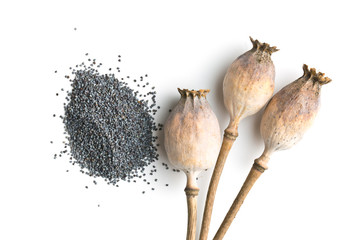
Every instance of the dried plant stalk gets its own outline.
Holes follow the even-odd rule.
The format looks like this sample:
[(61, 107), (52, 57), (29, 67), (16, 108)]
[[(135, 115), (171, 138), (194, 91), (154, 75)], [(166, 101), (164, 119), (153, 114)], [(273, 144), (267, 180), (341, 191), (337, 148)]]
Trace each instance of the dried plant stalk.
[(236, 215), (244, 201), (247, 195), (257, 180), (266, 169), (262, 166), (256, 162), (255, 162), (250, 171), (242, 187), (234, 201), (226, 216), (216, 234), (214, 238), (214, 240), (218, 240), (223, 239), (224, 236), (231, 224)]
[(221, 175), (224, 166), (228, 155), (233, 144), (237, 137), (237, 132), (236, 135), (232, 134), (226, 131), (225, 132), (224, 137), (218, 158), (211, 178), (208, 191), (205, 205), (205, 209), (202, 221), (202, 226), (201, 230), (200, 239), (207, 239), (207, 235), (209, 231), (209, 227), (211, 219), (211, 214), (213, 209), (213, 205), (215, 198), (217, 188)]
[(187, 235), (186, 239), (189, 240), (195, 240), (196, 236), (196, 232), (197, 212), (197, 198), (199, 190), (200, 189), (189, 188), (185, 188), (186, 198), (187, 196), (188, 214), (188, 218)]

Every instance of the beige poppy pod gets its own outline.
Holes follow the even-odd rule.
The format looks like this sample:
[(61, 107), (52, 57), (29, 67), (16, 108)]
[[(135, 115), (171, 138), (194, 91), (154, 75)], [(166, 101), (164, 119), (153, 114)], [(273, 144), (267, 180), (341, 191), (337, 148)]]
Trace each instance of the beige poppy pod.
[(185, 190), (187, 196), (188, 206), (188, 228), (187, 239), (195, 239), (196, 225), (196, 203), (197, 195), (199, 190), (197, 186), (196, 179), (199, 172), (214, 166), (220, 148), (221, 138), (219, 123), (206, 98), (206, 96), (209, 90), (201, 90), (197, 91), (184, 89), (177, 89), (182, 97), (170, 114), (164, 126), (164, 142), (166, 153), (171, 164), (185, 172), (187, 177), (187, 184)]
[(181, 99), (173, 109), (166, 122), (164, 128), (165, 137), (164, 141), (165, 147), (169, 160), (175, 167), (180, 169), (187, 173), (195, 173), (214, 166), (220, 146), (221, 137), (219, 123), (206, 98), (206, 94), (210, 91), (208, 90), (190, 91), (186, 89), (182, 90), (178, 89), (181, 95)]
[(263, 153), (259, 158), (255, 160), (252, 168), (242, 187), (222, 223), (213, 240), (219, 240), (223, 238), (240, 208), (250, 190), (256, 181), (268, 167), (267, 164), (271, 155), (274, 151), (287, 149), (291, 147), (299, 141), (307, 130), (312, 124), (319, 109), (320, 94), (321, 86), (330, 82), (332, 80), (324, 76), (320, 71), (318, 74), (314, 68), (308, 69), (308, 66), (304, 64), (303, 67), (304, 72), (303, 76), (286, 86), (273, 96), (266, 108), (263, 114), (260, 128), (261, 134), (265, 143), (265, 149)]
[(228, 69), (224, 79), (223, 86), (224, 103), (226, 108), (230, 115), (230, 123), (228, 128), (237, 133), (237, 127), (241, 119), (256, 113), (264, 106), (271, 97), (274, 91), (275, 72), (275, 68), (271, 58), (272, 53), (278, 51), (277, 47), (272, 47), (266, 43), (261, 43), (257, 40), (253, 40), (250, 36), (250, 39), (253, 45), (253, 48), (237, 58)]
[(304, 74), (300, 78), (281, 89), (271, 100), (267, 106), (262, 117), (260, 129), (263, 140), (264, 138), (265, 148), (262, 158), (267, 158), (273, 151), (288, 149), (300, 141), (306, 131), (312, 124), (318, 112), (320, 104), (320, 94), (321, 86), (330, 82), (331, 78), (325, 77), (320, 71), (318, 74), (314, 68), (308, 69), (308, 66), (304, 64), (303, 67)]

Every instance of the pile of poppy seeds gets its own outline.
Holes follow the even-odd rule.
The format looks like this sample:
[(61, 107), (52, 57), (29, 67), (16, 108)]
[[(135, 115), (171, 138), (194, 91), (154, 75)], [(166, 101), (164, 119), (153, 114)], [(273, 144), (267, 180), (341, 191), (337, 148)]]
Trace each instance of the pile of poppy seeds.
[[(71, 83), (71, 91), (67, 91), (66, 100), (64, 104), (64, 116), (60, 116), (64, 124), (67, 141), (65, 148), (59, 155), (68, 153), (71, 162), (80, 166), (82, 172), (90, 176), (104, 178), (108, 183), (114, 185), (121, 180), (136, 182), (135, 178), (141, 178), (145, 176), (145, 168), (158, 159), (157, 148), (157, 137), (155, 132), (162, 129), (162, 124), (156, 124), (154, 116), (160, 107), (156, 105), (156, 91), (144, 80), (147, 76), (132, 80), (137, 83), (138, 88), (152, 88), (147, 93), (143, 94), (130, 88), (127, 82), (130, 77), (117, 79), (114, 73), (102, 74), (98, 71), (102, 64), (97, 64), (95, 59), (89, 59), (89, 66), (83, 63), (71, 69), (73, 77), (65, 76)], [(150, 171), (150, 175), (157, 171), (154, 164)], [(162, 164), (168, 169), (167, 163)], [(67, 147), (71, 148), (69, 153)]]

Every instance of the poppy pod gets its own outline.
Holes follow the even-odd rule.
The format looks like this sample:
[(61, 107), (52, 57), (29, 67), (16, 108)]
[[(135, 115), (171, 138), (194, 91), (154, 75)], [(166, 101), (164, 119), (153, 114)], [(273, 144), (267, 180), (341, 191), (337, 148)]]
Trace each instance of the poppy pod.
[(188, 208), (188, 226), (187, 239), (195, 239), (196, 225), (196, 202), (199, 189), (197, 188), (196, 178), (201, 171), (214, 166), (220, 147), (221, 137), (219, 123), (206, 98), (206, 96), (209, 90), (201, 90), (197, 91), (184, 89), (178, 89), (181, 96), (179, 101), (169, 116), (164, 126), (164, 132), (165, 136), (164, 141), (165, 148), (169, 161), (176, 167), (184, 171), (187, 177), (187, 184), (185, 190), (187, 196)]
[(253, 45), (253, 48), (237, 58), (230, 66), (225, 76), (223, 84), (223, 93), (225, 106), (230, 115), (230, 123), (228, 129), (235, 133), (240, 120), (256, 113), (263, 107), (270, 98), (274, 92), (275, 68), (271, 58), (272, 53), (278, 51), (277, 47), (272, 47), (266, 43), (261, 43), (257, 40), (253, 40), (250, 36), (250, 39)]
[(223, 142), (210, 183), (207, 195), (200, 236), (200, 240), (206, 240), (208, 235), (214, 201), (217, 188), (224, 165), (233, 143), (236, 139), (238, 135), (238, 126), (241, 119), (256, 113), (265, 105), (272, 95), (274, 90), (275, 68), (271, 58), (271, 54), (279, 50), (275, 47), (271, 47), (268, 43), (262, 43), (257, 40), (254, 40), (250, 37), (253, 47), (251, 49), (240, 56), (232, 63), (228, 69), (224, 79), (223, 86), (224, 103), (226, 108), (230, 115), (230, 121), (228, 126), (225, 130)]

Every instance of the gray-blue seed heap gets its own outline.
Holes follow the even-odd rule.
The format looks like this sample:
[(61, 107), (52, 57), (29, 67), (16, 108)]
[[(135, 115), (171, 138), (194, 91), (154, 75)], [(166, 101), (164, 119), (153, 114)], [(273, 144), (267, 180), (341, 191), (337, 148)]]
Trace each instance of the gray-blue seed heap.
[(135, 177), (141, 177), (146, 166), (158, 159), (158, 155), (155, 145), (156, 137), (153, 136), (153, 132), (157, 130), (156, 124), (152, 115), (154, 115), (155, 97), (155, 92), (148, 92), (147, 95), (152, 95), (153, 103), (149, 106), (148, 101), (137, 99), (137, 92), (128, 87), (126, 83), (119, 81), (114, 74), (109, 74), (101, 75), (97, 70), (90, 68), (85, 68), (73, 72), (75, 76), (72, 81), (72, 90), (68, 94), (67, 98), (69, 101), (65, 106), (65, 114), (63, 120), (68, 137), (69, 144), (73, 161), (79, 165), (89, 175), (95, 177), (101, 177), (108, 181), (108, 183), (115, 184), (120, 180), (129, 180)]

